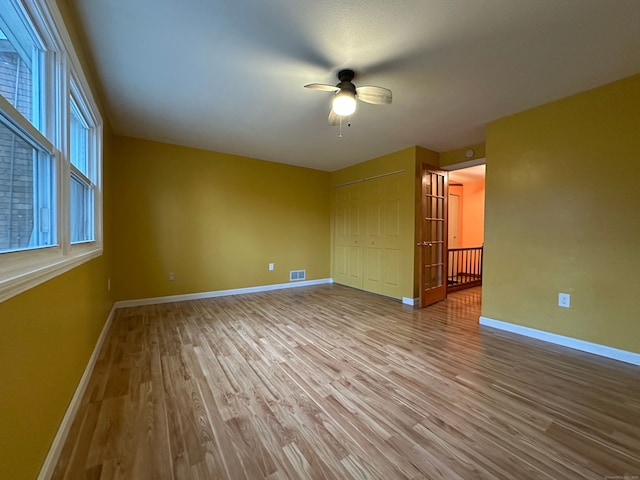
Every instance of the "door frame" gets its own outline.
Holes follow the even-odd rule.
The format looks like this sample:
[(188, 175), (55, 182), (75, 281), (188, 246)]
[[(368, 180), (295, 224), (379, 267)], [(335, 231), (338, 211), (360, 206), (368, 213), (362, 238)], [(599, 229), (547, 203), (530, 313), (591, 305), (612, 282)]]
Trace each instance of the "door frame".
[[(482, 156), (474, 159), (445, 166), (440, 168), (448, 173), (473, 167), (482, 165), (486, 165), (486, 156)], [(486, 197), (486, 169), (485, 171), (485, 199)], [(448, 292), (450, 288), (447, 281)], [(447, 239), (448, 237), (448, 230), (447, 232)], [(447, 253), (447, 259), (448, 257), (448, 251)]]

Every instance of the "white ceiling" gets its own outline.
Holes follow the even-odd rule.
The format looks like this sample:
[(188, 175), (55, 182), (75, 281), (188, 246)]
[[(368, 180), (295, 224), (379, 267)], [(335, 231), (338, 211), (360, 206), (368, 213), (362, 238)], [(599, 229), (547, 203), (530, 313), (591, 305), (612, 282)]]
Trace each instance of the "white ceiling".
[(449, 184), (456, 183), (462, 184), (462, 185), (480, 180), (484, 180), (486, 173), (486, 166), (482, 164), (458, 170), (450, 171), (448, 179), (449, 179)]
[[(640, 0), (350, 0), (114, 0), (71, 0), (79, 15), (106, 95), (108, 119), (116, 133), (331, 171), (414, 145), (445, 151), (484, 141), (486, 124), (494, 119), (640, 72)], [(356, 70), (355, 85), (379, 85), (393, 90), (392, 106), (361, 105), (341, 139), (337, 128), (326, 125), (331, 93), (307, 90), (302, 85), (314, 82), (336, 84), (336, 72), (344, 67)]]

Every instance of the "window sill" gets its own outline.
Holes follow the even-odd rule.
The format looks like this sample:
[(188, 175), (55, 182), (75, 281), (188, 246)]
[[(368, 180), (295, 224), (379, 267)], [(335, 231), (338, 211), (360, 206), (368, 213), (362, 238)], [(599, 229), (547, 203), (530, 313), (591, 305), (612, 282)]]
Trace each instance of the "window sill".
[(103, 249), (100, 244), (83, 245), (82, 249), (74, 249), (73, 253), (63, 257), (57, 247), (48, 254), (44, 254), (37, 262), (15, 268), (9, 271), (0, 271), (0, 303), (58, 276), (78, 266), (102, 255)]

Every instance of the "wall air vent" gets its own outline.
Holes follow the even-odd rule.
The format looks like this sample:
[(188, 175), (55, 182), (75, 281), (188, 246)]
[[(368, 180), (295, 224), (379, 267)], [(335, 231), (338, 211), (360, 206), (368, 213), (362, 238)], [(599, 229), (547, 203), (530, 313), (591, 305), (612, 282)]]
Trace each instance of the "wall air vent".
[(305, 280), (306, 278), (306, 270), (293, 270), (295, 271), (290, 271), (290, 281), (294, 281)]

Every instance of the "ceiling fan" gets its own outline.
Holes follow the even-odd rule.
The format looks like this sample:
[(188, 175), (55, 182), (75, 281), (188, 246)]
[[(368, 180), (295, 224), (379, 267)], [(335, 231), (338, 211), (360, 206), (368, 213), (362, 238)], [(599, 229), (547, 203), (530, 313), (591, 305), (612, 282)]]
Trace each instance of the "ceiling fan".
[(392, 103), (392, 92), (388, 89), (377, 86), (366, 86), (356, 87), (352, 82), (355, 75), (354, 71), (346, 69), (338, 72), (339, 83), (336, 86), (325, 84), (314, 83), (305, 85), (305, 88), (322, 91), (328, 91), (336, 93), (335, 94), (328, 120), (330, 126), (340, 125), (341, 117), (347, 117), (353, 114), (356, 110), (357, 100), (372, 104), (381, 105), (387, 105)]

